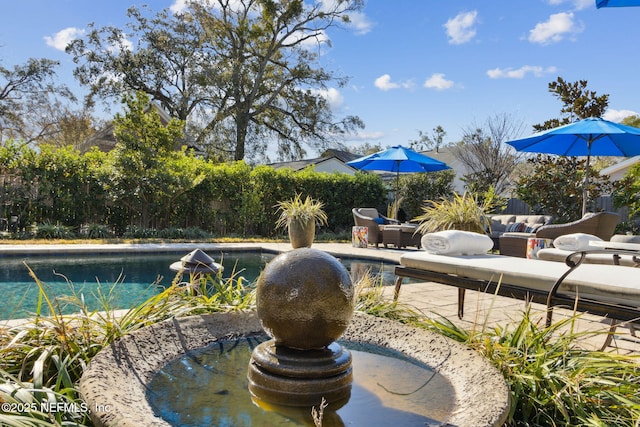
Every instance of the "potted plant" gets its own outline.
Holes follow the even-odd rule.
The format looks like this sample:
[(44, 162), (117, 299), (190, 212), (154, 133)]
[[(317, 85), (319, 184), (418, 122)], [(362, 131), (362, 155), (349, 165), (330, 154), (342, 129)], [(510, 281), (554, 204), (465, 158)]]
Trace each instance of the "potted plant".
[(426, 233), (452, 229), (476, 232), (482, 234), (487, 233), (490, 229), (490, 222), (485, 213), (485, 207), (479, 205), (476, 197), (470, 194), (465, 192), (462, 196), (456, 193), (451, 199), (443, 198), (439, 201), (426, 201), (426, 205), (422, 207), (423, 214), (413, 219), (419, 222), (418, 231), (423, 234)]
[(303, 200), (301, 194), (297, 193), (293, 199), (278, 202), (276, 205), (280, 213), (276, 223), (276, 227), (287, 227), (290, 240), (293, 248), (310, 247), (313, 242), (315, 234), (315, 226), (317, 221), (321, 225), (327, 225), (327, 216), (323, 209), (324, 203), (315, 200), (308, 196)]

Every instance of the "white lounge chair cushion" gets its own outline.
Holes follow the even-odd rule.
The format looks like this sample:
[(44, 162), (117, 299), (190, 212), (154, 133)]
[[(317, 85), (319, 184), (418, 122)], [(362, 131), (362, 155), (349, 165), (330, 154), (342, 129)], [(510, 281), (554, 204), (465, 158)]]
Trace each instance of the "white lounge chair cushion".
[[(545, 248), (538, 251), (536, 255), (538, 259), (565, 263), (567, 256), (578, 251), (568, 250), (564, 250), (556, 248)], [(583, 262), (591, 264), (605, 264), (614, 265), (614, 259), (613, 254), (605, 254), (589, 253)], [(621, 255), (618, 263), (622, 266), (628, 266), (632, 267), (636, 265), (631, 255)]]
[[(489, 254), (469, 256), (460, 256), (438, 255), (420, 251), (406, 253), (401, 256), (400, 264), (407, 267), (455, 275), (497, 283), (501, 283), (548, 292), (558, 278), (568, 270), (566, 264), (552, 261), (538, 260)], [(563, 281), (560, 291), (565, 294), (576, 294), (588, 298), (636, 307), (640, 306), (640, 268), (610, 265), (590, 264), (582, 264)]]
[(571, 233), (573, 234), (568, 234), (557, 237), (553, 242), (554, 247), (564, 250), (571, 251), (580, 251), (587, 250), (591, 248), (590, 241), (602, 241), (602, 239), (594, 235), (583, 233)]
[(447, 230), (443, 231), (424, 234), (421, 240), (422, 248), (426, 251), (433, 254), (467, 255), (484, 254), (493, 248), (493, 242), (490, 237), (484, 234), (458, 230)]

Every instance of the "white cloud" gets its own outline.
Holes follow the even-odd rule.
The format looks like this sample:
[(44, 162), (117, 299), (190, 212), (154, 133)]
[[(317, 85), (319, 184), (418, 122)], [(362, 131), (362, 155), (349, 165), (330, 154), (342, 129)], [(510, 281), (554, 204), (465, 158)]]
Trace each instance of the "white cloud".
[(487, 71), (488, 76), (493, 79), (507, 78), (516, 79), (520, 79), (524, 78), (527, 74), (531, 74), (537, 77), (541, 77), (546, 74), (555, 73), (557, 72), (557, 67), (551, 66), (545, 68), (538, 66), (525, 65), (517, 69), (509, 68), (502, 69), (498, 68), (492, 69)]
[(45, 35), (44, 39), (47, 45), (64, 52), (68, 44), (75, 39), (79, 38), (85, 34), (85, 30), (72, 27), (68, 27), (56, 33), (51, 37)]
[(315, 91), (318, 94), (327, 100), (329, 106), (332, 111), (336, 111), (342, 106), (344, 102), (344, 98), (340, 92), (340, 91), (334, 88), (327, 89), (323, 89)]
[(375, 79), (374, 86), (384, 91), (395, 89), (402, 88), (408, 89), (413, 87), (413, 83), (410, 80), (402, 82), (396, 83), (398, 82), (392, 82), (390, 74), (385, 74)]
[(603, 115), (603, 119), (615, 122), (620, 122), (627, 117), (632, 116), (640, 116), (640, 113), (630, 110), (620, 110), (608, 109)]
[(171, 12), (175, 14), (181, 12), (186, 8), (188, 0), (175, 0), (175, 1), (169, 8)]
[(595, 7), (595, 3), (594, 0), (549, 0), (548, 3), (552, 5), (557, 6), (561, 5), (565, 3), (572, 3), (575, 10), (581, 10)]
[(530, 31), (528, 40), (533, 43), (548, 44), (561, 41), (565, 36), (575, 34), (583, 31), (582, 26), (578, 25), (574, 22), (574, 14), (571, 12), (561, 12), (563, 13), (554, 14), (550, 16), (548, 21), (536, 24), (536, 26)]
[(450, 44), (462, 44), (471, 40), (476, 34), (475, 26), (477, 22), (478, 11), (473, 11), (472, 12), (460, 13), (455, 17), (447, 21), (444, 25)]
[(376, 141), (381, 139), (387, 135), (381, 131), (373, 131), (371, 132), (361, 132), (349, 134), (341, 134), (339, 137), (346, 141)]
[(441, 73), (433, 73), (424, 83), (424, 87), (432, 89), (441, 90), (449, 89), (454, 86), (454, 82), (450, 80), (445, 79), (445, 74)]
[(356, 35), (362, 35), (367, 33), (371, 31), (373, 25), (366, 16), (366, 15), (360, 12), (354, 12), (348, 15), (350, 21), (349, 25), (355, 30)]

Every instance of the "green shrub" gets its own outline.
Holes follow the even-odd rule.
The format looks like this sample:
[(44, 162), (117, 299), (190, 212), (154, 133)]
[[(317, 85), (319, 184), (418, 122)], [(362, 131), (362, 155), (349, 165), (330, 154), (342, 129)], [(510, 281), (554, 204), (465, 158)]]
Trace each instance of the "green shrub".
[(73, 238), (74, 234), (70, 227), (58, 224), (43, 223), (35, 226), (32, 232), (36, 238), (45, 239), (66, 239)]
[(81, 227), (81, 234), (91, 239), (104, 239), (114, 236), (109, 226), (102, 224), (88, 224), (88, 225)]

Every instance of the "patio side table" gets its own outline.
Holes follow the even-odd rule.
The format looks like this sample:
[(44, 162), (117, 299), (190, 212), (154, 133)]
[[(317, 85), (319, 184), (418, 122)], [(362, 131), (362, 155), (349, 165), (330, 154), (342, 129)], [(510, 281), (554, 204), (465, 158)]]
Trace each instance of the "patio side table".
[(400, 224), (398, 225), (385, 225), (383, 231), (383, 243), (385, 247), (390, 244), (398, 248), (403, 248), (409, 246), (414, 246), (420, 249), (422, 235), (416, 232), (417, 225), (411, 224)]

